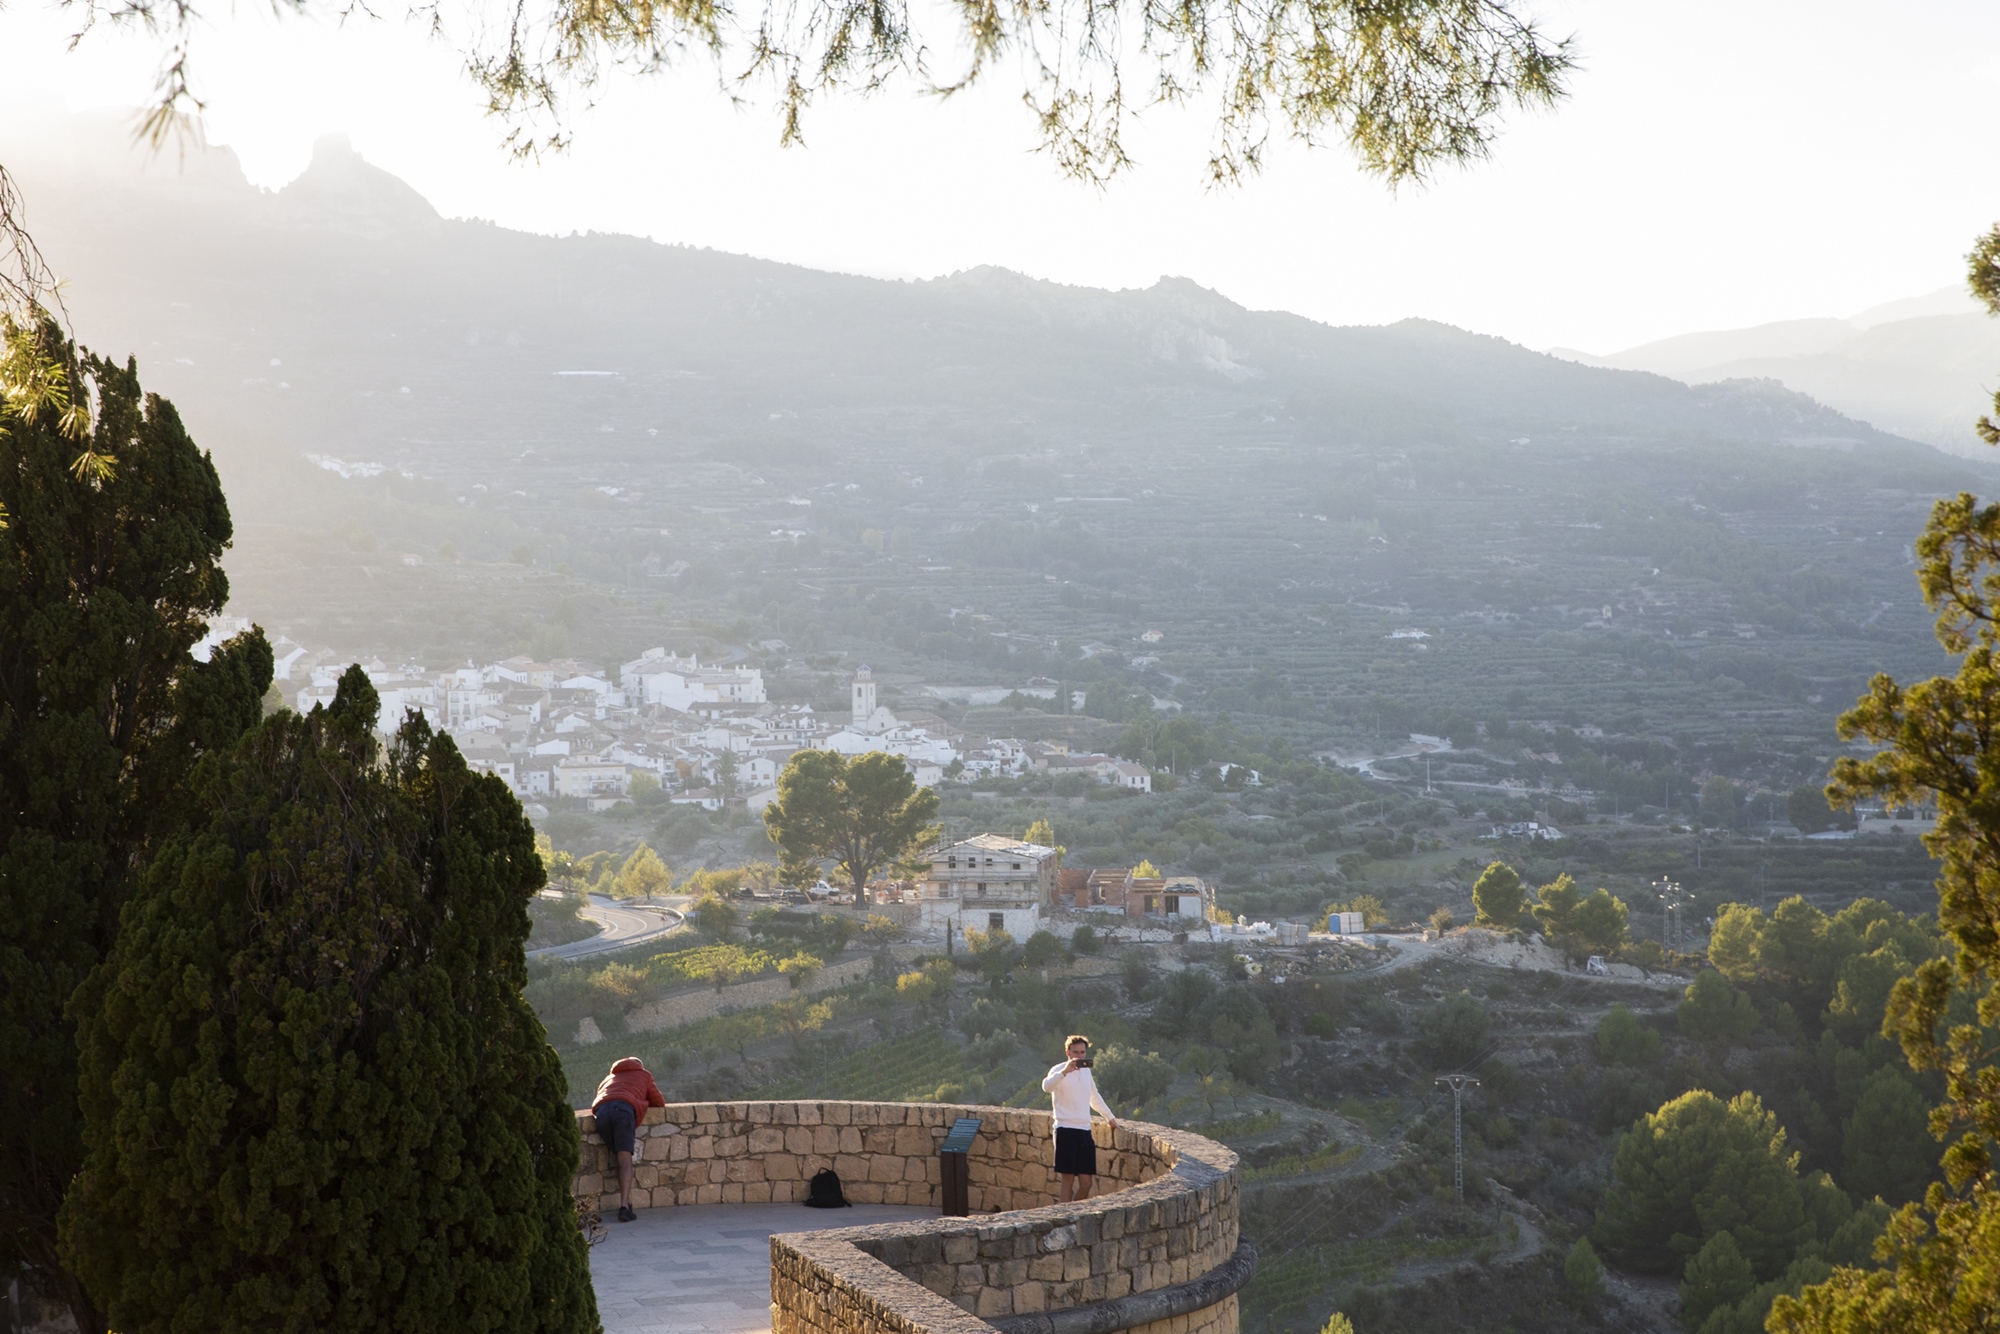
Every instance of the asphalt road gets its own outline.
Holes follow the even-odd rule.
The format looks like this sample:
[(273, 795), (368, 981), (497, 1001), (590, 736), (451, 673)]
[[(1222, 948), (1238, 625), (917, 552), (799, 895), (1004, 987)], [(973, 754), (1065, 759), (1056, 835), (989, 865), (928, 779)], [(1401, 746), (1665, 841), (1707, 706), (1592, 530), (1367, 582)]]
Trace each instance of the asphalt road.
[(615, 901), (603, 896), (593, 895), (578, 915), (603, 927), (597, 936), (529, 952), (531, 957), (574, 959), (612, 952), (670, 934), (682, 925), (688, 900), (683, 896), (664, 897), (644, 904)]

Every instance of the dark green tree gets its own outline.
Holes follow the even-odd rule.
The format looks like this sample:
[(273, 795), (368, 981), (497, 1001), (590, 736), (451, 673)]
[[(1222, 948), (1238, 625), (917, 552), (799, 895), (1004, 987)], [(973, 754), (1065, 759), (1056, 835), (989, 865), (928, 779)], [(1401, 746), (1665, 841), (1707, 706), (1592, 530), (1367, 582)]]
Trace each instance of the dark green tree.
[(1679, 1289), (1683, 1324), (1689, 1330), (1700, 1330), (1711, 1312), (1735, 1304), (1748, 1296), (1757, 1285), (1757, 1279), (1749, 1262), (1743, 1255), (1731, 1232), (1717, 1231), (1687, 1263)]
[(1491, 1029), (1491, 1015), (1479, 999), (1463, 990), (1435, 1002), (1419, 1015), (1417, 1025), (1421, 1045), (1430, 1062), (1440, 1069), (1455, 1070), (1466, 1068), (1484, 1056)]
[(1756, 1027), (1757, 1015), (1750, 998), (1738, 990), (1719, 972), (1705, 969), (1698, 973), (1685, 992), (1676, 1012), (1677, 1027), (1683, 1036), (1703, 1040), (1725, 1040), (1740, 1041), (1749, 1037)]
[(1879, 1197), (1894, 1205), (1920, 1198), (1936, 1170), (1941, 1151), (1929, 1132), (1929, 1106), (1920, 1091), (1895, 1066), (1884, 1066), (1868, 1078), (1843, 1129), (1843, 1183), (1859, 1198)]
[(1786, 799), (1787, 820), (1802, 833), (1811, 834), (1835, 828), (1841, 818), (1827, 802), (1823, 786), (1815, 784), (1805, 784), (1794, 789)]
[(1674, 1274), (1718, 1232), (1727, 1230), (1761, 1279), (1782, 1273), (1800, 1245), (1814, 1235), (1794, 1154), (1786, 1152), (1785, 1133), (1755, 1095), (1746, 1092), (1727, 1103), (1703, 1089), (1676, 1098), (1641, 1119), (1619, 1141), (1614, 1154), (1612, 1183), (1596, 1221), (1595, 1237), (1607, 1253), (1642, 1272)]
[(1539, 901), (1530, 909), (1547, 942), (1574, 959), (1615, 953), (1627, 940), (1627, 906), (1602, 887), (1585, 895), (1567, 873), (1537, 891)]
[(188, 437), (171, 403), (142, 391), (136, 371), (73, 348), (47, 322), (33, 330), (8, 327), (8, 356), (28, 358), (43, 380), (32, 394), (9, 372), (0, 378), (0, 714), (0, 1272), (16, 1272), (73, 1310), (81, 1329), (102, 1328), (101, 1319), (61, 1263), (55, 1219), (64, 1193), (81, 1160), (74, 1028), (64, 1010), (73, 992), (112, 947), (135, 861), (151, 838), (176, 817), (175, 786), (202, 752), (228, 745), (259, 718), (273, 663), (260, 633), (241, 637), (199, 664), (188, 654), (228, 595), (219, 561), (232, 536), (228, 512), (212, 461)]
[(1658, 1031), (1647, 1026), (1624, 1005), (1620, 1003), (1614, 1005), (1599, 1025), (1596, 1035), (1596, 1043), (1600, 1058), (1607, 1064), (1641, 1066), (1656, 1063), (1662, 1054), (1662, 1040)]
[(79, 992), (80, 1102), (90, 1152), (63, 1208), (63, 1239), (74, 1269), (119, 1331), (588, 1331), (597, 1326), (586, 1255), (570, 1191), (579, 1145), (561, 1066), (523, 995), (528, 900), (545, 880), (530, 826), (504, 782), (470, 770), (452, 743), (412, 715), (384, 754), (373, 732), (378, 702), (360, 668), (349, 668), (329, 709), (275, 715), (190, 778), (187, 828), (161, 843), (130, 903), (116, 949)]
[(927, 834), (940, 802), (936, 792), (918, 787), (904, 759), (882, 752), (869, 752), (850, 761), (833, 751), (803, 750), (794, 755), (778, 779), (777, 797), (765, 810), (764, 819), (771, 838), (791, 866), (822, 860), (832, 860), (860, 902), (865, 902), (867, 880), (878, 871), (903, 860)]
[(1487, 866), (1473, 886), (1472, 896), (1476, 911), (1476, 924), (1511, 930), (1520, 924), (1525, 895), (1520, 876), (1512, 867), (1496, 860)]
[(1603, 1288), (1604, 1267), (1587, 1237), (1579, 1237), (1565, 1258), (1563, 1269), (1565, 1280), (1574, 1295), (1584, 1300), (1600, 1295)]

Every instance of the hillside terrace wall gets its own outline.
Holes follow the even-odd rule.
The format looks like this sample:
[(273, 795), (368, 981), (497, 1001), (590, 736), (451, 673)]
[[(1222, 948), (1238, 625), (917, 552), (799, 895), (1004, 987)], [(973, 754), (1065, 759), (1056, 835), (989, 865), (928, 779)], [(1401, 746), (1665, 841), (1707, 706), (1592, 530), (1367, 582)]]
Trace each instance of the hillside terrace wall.
[[(711, 985), (694, 985), (639, 1006), (625, 1014), (625, 1031), (635, 1033), (662, 1031), (734, 1011), (773, 1004), (797, 994), (816, 995), (867, 979), (876, 967), (873, 955), (830, 962), (813, 973), (801, 989), (795, 990), (789, 978), (776, 974), (726, 985), (719, 990)], [(925, 954), (919, 946), (892, 946), (884, 952), (898, 967)], [(586, 1044), (603, 1039), (594, 1020), (586, 1019), (579, 1026), (579, 1042)]]
[[(773, 1334), (1049, 1334), (1044, 1316), (1104, 1302), (1148, 1316), (1107, 1327), (1149, 1334), (1236, 1334), (1236, 1292), (1254, 1259), (1239, 1255), (1237, 1158), (1229, 1149), (1194, 1134), (1142, 1123), (1098, 1127), (1099, 1194), (1079, 1204), (1056, 1203), (1050, 1116), (1044, 1112), (973, 1106), (828, 1102), (678, 1104), (649, 1112), (639, 1130), (634, 1206), (803, 1200), (812, 1174), (832, 1166), (851, 1200), (936, 1207), (941, 1203), (937, 1146), (958, 1116), (980, 1116), (983, 1126), (967, 1160), (972, 1216), (775, 1235), (772, 1239)], [(607, 1213), (617, 1205), (615, 1166), (585, 1113), (579, 1113), (584, 1158), (576, 1190)]]

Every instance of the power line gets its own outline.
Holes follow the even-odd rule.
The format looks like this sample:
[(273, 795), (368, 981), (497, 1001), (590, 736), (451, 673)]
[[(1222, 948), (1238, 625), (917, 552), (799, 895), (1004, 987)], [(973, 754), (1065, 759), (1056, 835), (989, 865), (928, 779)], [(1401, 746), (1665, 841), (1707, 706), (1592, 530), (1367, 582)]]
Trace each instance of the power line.
[(1463, 1173), (1462, 1094), (1467, 1086), (1479, 1087), (1480, 1081), (1473, 1076), (1462, 1074), (1438, 1076), (1435, 1082), (1450, 1088), (1454, 1096), (1454, 1186), (1461, 1204), (1464, 1198)]

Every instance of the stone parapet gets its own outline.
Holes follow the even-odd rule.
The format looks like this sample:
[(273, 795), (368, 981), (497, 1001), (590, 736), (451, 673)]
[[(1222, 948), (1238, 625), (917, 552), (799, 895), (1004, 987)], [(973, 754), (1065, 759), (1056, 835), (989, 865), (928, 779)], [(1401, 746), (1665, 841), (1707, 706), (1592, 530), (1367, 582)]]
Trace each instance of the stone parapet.
[[(637, 1206), (804, 1200), (813, 1173), (831, 1166), (854, 1201), (940, 1207), (937, 1146), (958, 1116), (978, 1116), (983, 1127), (967, 1159), (972, 1216), (784, 1234), (772, 1237), (773, 1334), (999, 1334), (988, 1322), (1091, 1308), (1107, 1317), (1120, 1310), (1175, 1309), (1175, 1314), (1133, 1327), (1147, 1334), (1235, 1334), (1237, 1288), (1254, 1262), (1254, 1252), (1239, 1254), (1237, 1158), (1228, 1148), (1197, 1135), (1141, 1122), (1098, 1127), (1099, 1194), (1081, 1203), (1056, 1203), (1051, 1118), (1047, 1113), (978, 1106), (828, 1102), (682, 1104), (650, 1111), (639, 1130), (634, 1194)], [(579, 1113), (584, 1151), (577, 1192), (608, 1212), (617, 1203), (615, 1167), (585, 1113)], [(1211, 1303), (1194, 1310), (1173, 1295), (1190, 1293)], [(1129, 1300), (1147, 1292), (1162, 1295), (1148, 1304)]]

